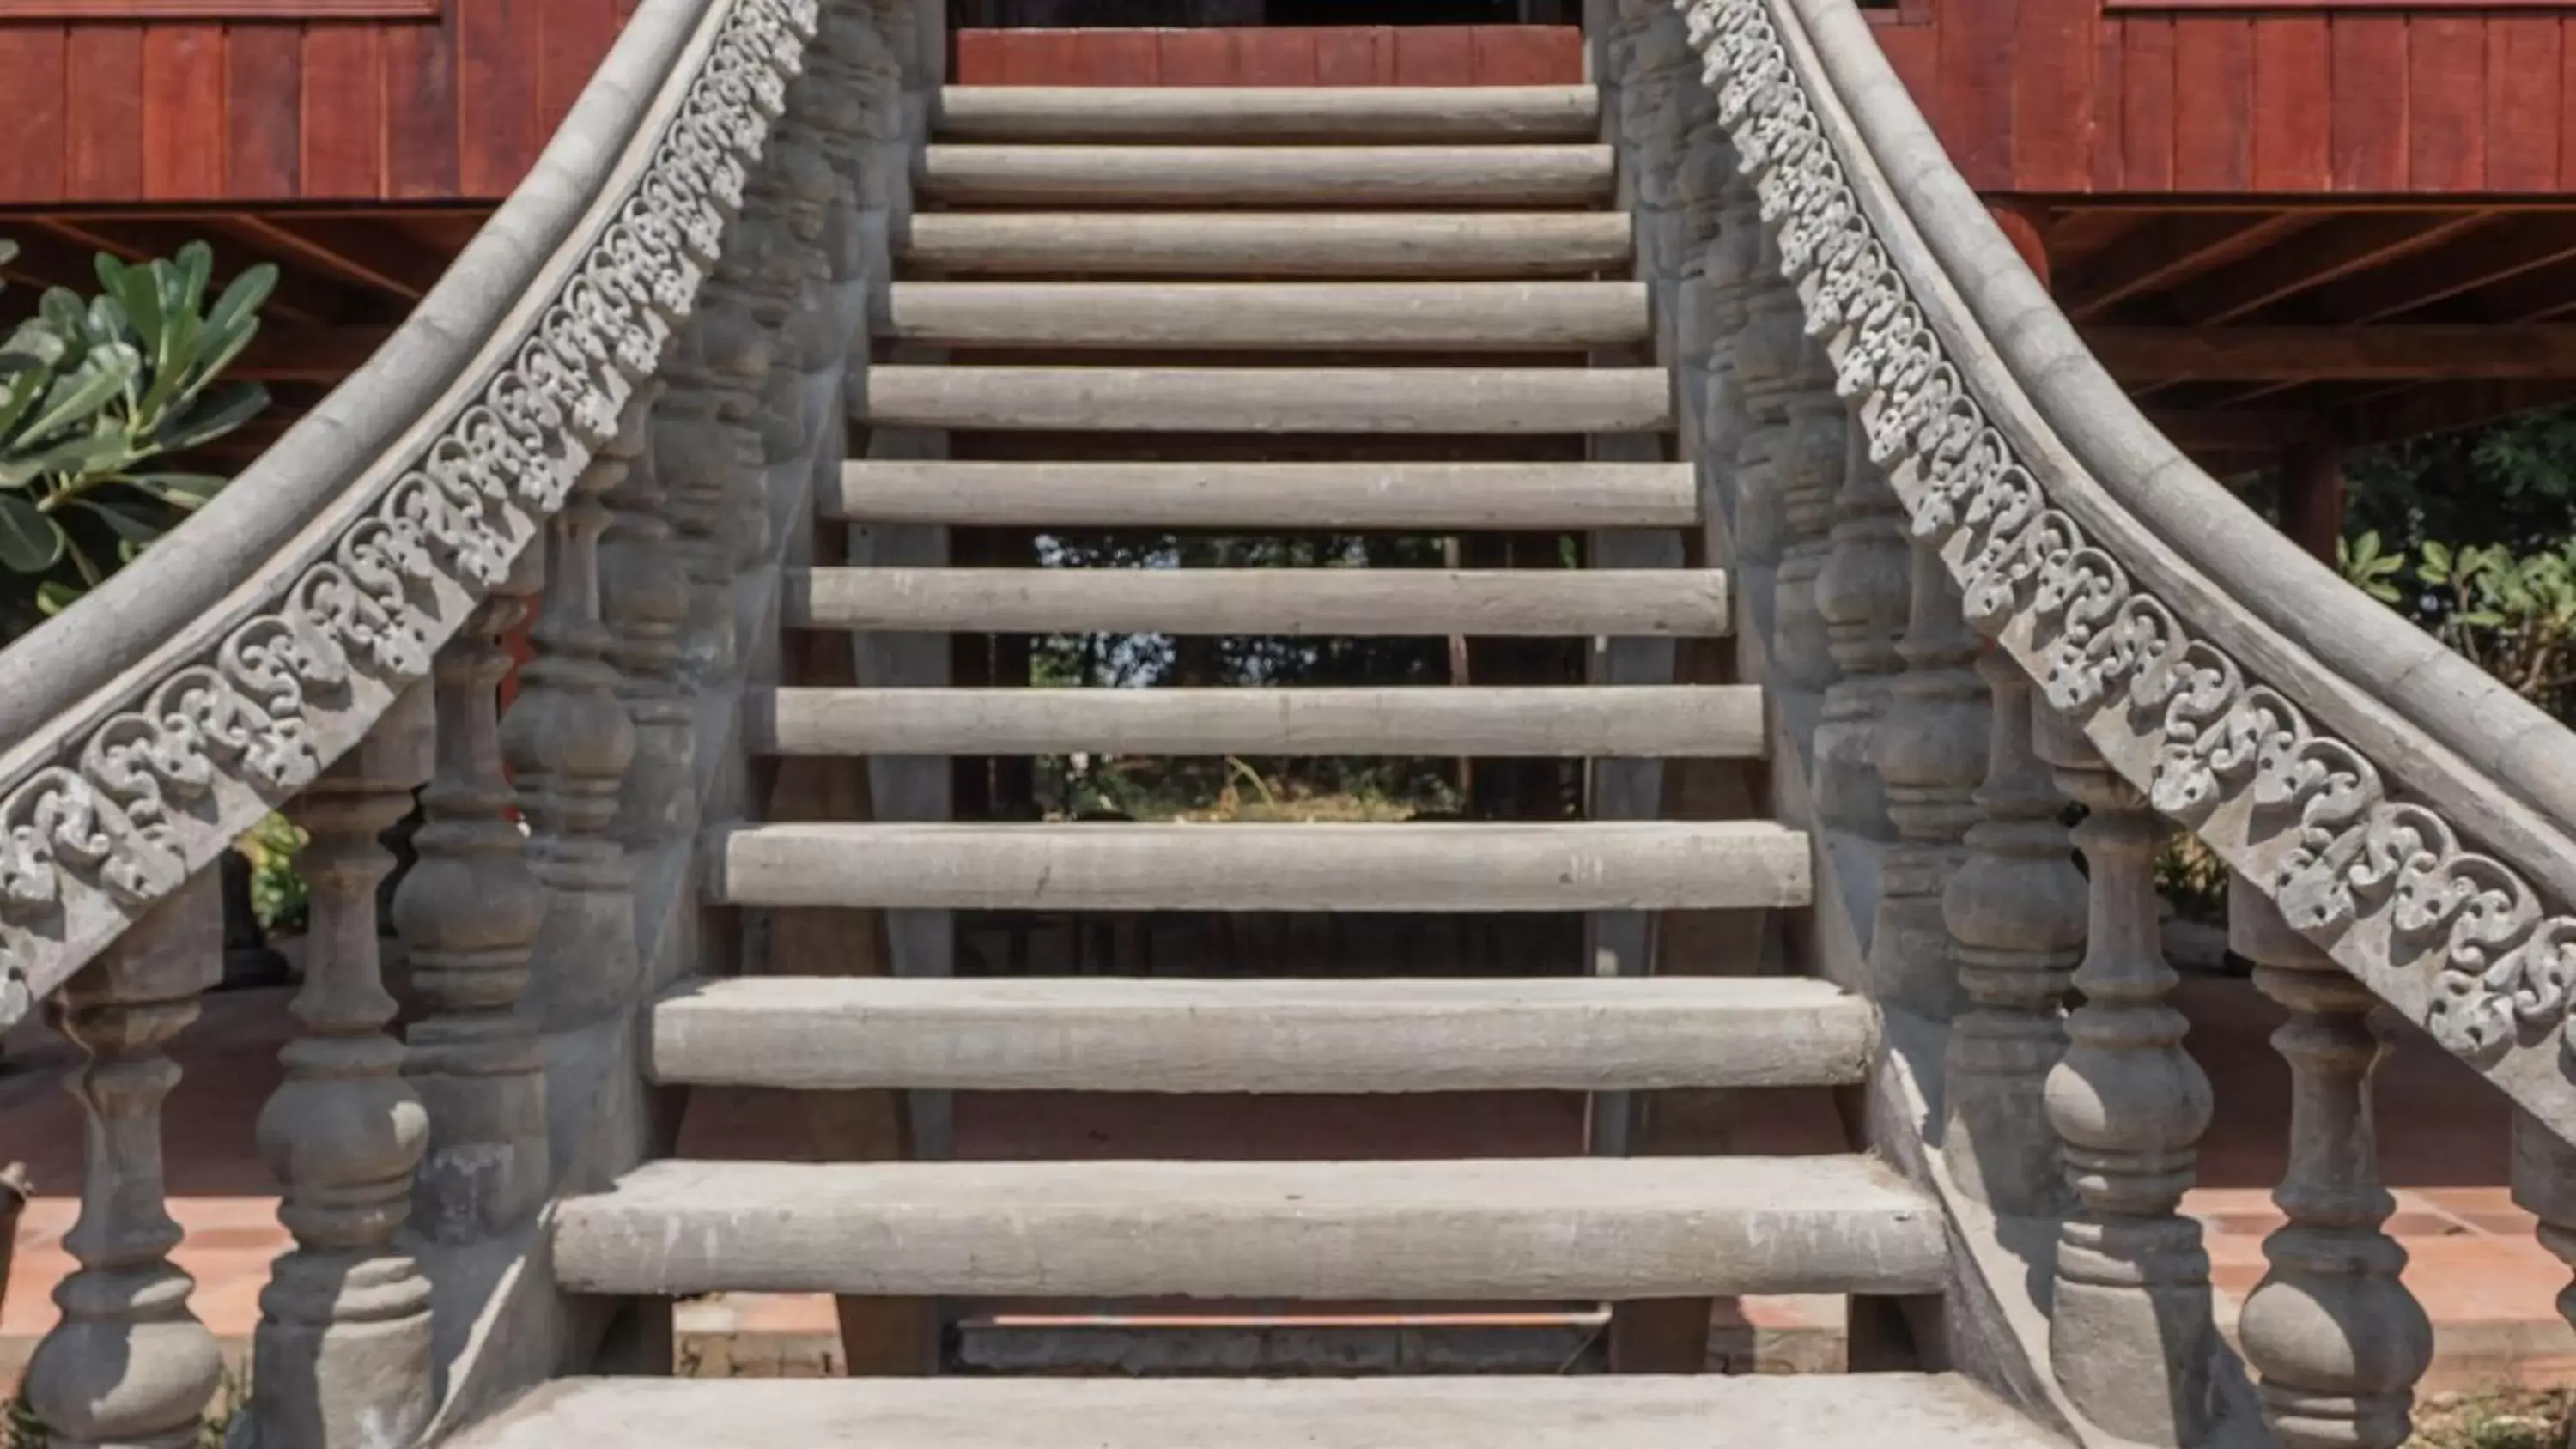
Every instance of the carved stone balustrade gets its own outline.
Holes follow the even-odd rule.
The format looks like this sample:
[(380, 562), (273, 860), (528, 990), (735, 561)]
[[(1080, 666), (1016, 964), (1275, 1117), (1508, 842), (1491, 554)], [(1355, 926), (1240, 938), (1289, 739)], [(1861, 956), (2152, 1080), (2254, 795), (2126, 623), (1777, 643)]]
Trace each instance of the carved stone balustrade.
[(281, 1052), (287, 1076), (260, 1113), (257, 1134), (262, 1153), (282, 1187), (280, 1217), (296, 1243), (272, 1268), (255, 1341), (252, 1409), (263, 1449), (373, 1449), (412, 1441), (433, 1410), (431, 1287), (414, 1258), (393, 1245), (411, 1211), (412, 1177), (429, 1137), (423, 1104), (402, 1076), (404, 1048), (385, 1032), (396, 1010), (379, 970), (376, 888), (393, 863), (376, 836), (410, 811), (413, 791), (432, 774), (433, 696), (426, 686), (405, 694), (364, 741), (305, 790), (288, 813), (310, 838), (297, 860), (311, 890), (306, 976), (290, 1007), (303, 1029)]
[(1877, 733), (1889, 710), (1889, 687), (1905, 661), (1897, 646), (1907, 627), (1910, 586), (1905, 524), (1900, 505), (1866, 454), (1866, 439), (1857, 427), (1847, 427), (1827, 549), (1812, 584), (1812, 607), (1823, 628), (1833, 669), (1814, 736), (1813, 778), (1820, 824), (1851, 835), (1882, 840), (1892, 833), (1885, 790), (1877, 768)]
[(2047, 1080), (2044, 1099), (2059, 1136), (2077, 1206), (2059, 1232), (2049, 1344), (2051, 1366), (2068, 1397), (2095, 1423), (2130, 1440), (2161, 1446), (2200, 1445), (2214, 1423), (2213, 1358), (2217, 1346), (2201, 1227), (2177, 1209), (2194, 1180), (2198, 1143), (2214, 1111), (2209, 1081), (2181, 1043), (2188, 1023), (2165, 999), (2178, 979), (2163, 955), (2152, 861), (2167, 828), (2136, 791), (2052, 714), (2043, 714), (2040, 750), (2056, 768), (2059, 785), (2088, 812), (2071, 834), (2087, 870), (2090, 901), (2086, 949), (2072, 980), (2082, 1000), (2067, 1020), (2068, 1047)]
[(2292, 1013), (2271, 1039), (2292, 1072), (2289, 1166), (2273, 1197), (2288, 1219), (2263, 1244), (2270, 1270), (2243, 1303), (2238, 1330), (2247, 1361), (2258, 1374), (2265, 1420), (2288, 1449), (2391, 1449), (2409, 1440), (2412, 1387), (2430, 1365), (2434, 1341), (2424, 1310), (2399, 1279), (2407, 1254), (2383, 1229), (2395, 1201), (2379, 1180), (2370, 1079), (2388, 1049), (2372, 1018), (2377, 998), (2283, 921), (2277, 908), (2249, 883), (2230, 883), (2231, 947), (2255, 964), (2255, 985)]
[[(84, 1133), (80, 1215), (62, 1245), (79, 1266), (54, 1292), (61, 1319), (46, 1334), (26, 1368), (25, 1398), (56, 1449), (126, 1446), (186, 1449), (198, 1438), (201, 1415), (220, 1383), (223, 1366), (215, 1336), (188, 1309), (194, 1280), (168, 1258), (183, 1236), (165, 1208), (161, 1107), (181, 1074), (163, 1048), (198, 1016), (200, 995), (221, 980), (223, 926), (219, 875), (208, 869), (147, 914), (48, 1003), (54, 1026), (86, 1055), (69, 1084), (83, 1111)], [(11, 1226), (13, 1214), (0, 1215), (0, 1230)]]

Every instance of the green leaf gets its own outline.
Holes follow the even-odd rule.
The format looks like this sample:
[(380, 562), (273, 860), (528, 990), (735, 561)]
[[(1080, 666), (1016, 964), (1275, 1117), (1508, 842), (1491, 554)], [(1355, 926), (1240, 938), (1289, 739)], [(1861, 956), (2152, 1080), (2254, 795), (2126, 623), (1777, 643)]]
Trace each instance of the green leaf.
[(48, 616), (56, 614), (78, 600), (85, 591), (73, 585), (58, 580), (48, 580), (39, 584), (36, 591), (36, 600), (39, 611)]
[(161, 275), (167, 269), (165, 263), (155, 263), (124, 269), (107, 294), (116, 299), (144, 356), (158, 357), (162, 344), (164, 321), (163, 290)]
[(217, 475), (189, 473), (146, 473), (128, 476), (126, 482), (167, 504), (185, 511), (193, 511), (225, 487), (231, 479)]
[(65, 540), (58, 526), (24, 498), (15, 494), (0, 493), (0, 565), (22, 574), (37, 574), (53, 566), (63, 555)]
[(78, 296), (66, 288), (49, 288), (40, 301), (40, 314), (66, 344), (86, 340), (87, 307)]
[(89, 417), (120, 393), (138, 363), (130, 347), (104, 348), (95, 360), (102, 363), (91, 370), (59, 381), (39, 414), (26, 428), (27, 437), (42, 439), (74, 421)]
[(18, 375), (0, 387), (0, 440), (8, 439), (16, 425), (48, 390), (47, 375), (40, 370), (33, 370)]
[(159, 539), (167, 530), (158, 523), (135, 516), (111, 505), (94, 499), (74, 499), (74, 505), (99, 518), (123, 541), (136, 544), (148, 544)]
[(177, 305), (170, 311), (197, 314), (202, 307), (213, 266), (213, 254), (210, 246), (201, 240), (184, 244), (177, 254), (178, 283)]
[(19, 244), (10, 239), (0, 238), (0, 265), (4, 265), (15, 258), (18, 254), (20, 249)]
[(270, 398), (264, 386), (252, 383), (232, 385), (213, 395), (205, 405), (168, 418), (152, 440), (160, 451), (182, 452), (222, 436), (241, 426), (267, 407)]
[(214, 307), (206, 315), (205, 328), (211, 331), (252, 315), (273, 293), (279, 278), (279, 270), (274, 264), (262, 263), (245, 270), (228, 285)]

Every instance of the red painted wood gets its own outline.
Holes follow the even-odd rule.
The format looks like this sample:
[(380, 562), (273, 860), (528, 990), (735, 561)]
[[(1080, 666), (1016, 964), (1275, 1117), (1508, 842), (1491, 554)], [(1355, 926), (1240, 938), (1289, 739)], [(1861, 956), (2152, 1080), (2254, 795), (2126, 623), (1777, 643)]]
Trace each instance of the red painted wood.
[(1159, 60), (1161, 84), (1177, 86), (1232, 85), (1235, 71), (1234, 32), (1220, 29), (1172, 30), (1161, 35)]
[(1063, 84), (1076, 38), (1067, 32), (1056, 30), (1020, 30), (1006, 33), (1001, 53), (1003, 84), (1016, 85)]
[(2126, 170), (2124, 97), (2127, 50), (2125, 22), (2106, 15), (2095, 28), (2094, 92), (2091, 101), (2094, 131), (2091, 143), (2090, 185), (2097, 190), (2116, 190), (2125, 185)]
[(377, 199), (385, 182), (383, 104), (379, 63), (380, 31), (372, 27), (316, 24), (304, 34), (300, 165), (303, 195), (309, 199)]
[(288, 200), (301, 194), (299, 125), (302, 103), (302, 28), (293, 24), (230, 26), (226, 40), (224, 62), (225, 195), (239, 199)]
[(1329, 27), (1316, 31), (1317, 82), (1322, 85), (1341, 86), (1391, 85), (1395, 80), (1395, 37), (1392, 27)]
[(2013, 184), (2018, 188), (2043, 191), (2079, 191), (2090, 179), (2093, 138), (2090, 98), (2094, 87), (2096, 14), (2089, 5), (2061, 0), (2023, 0), (2016, 14), (2012, 52)]
[(453, 0), (456, 10), (458, 149), (458, 184), (466, 194), (481, 196), (505, 196), (525, 173), (542, 143), (538, 93), (540, 81), (537, 47), (528, 42), (537, 34), (542, 5), (554, 0)]
[(67, 45), (65, 28), (57, 24), (0, 27), (0, 74), (10, 77), (7, 112), (12, 133), (0, 147), (0, 202), (45, 202), (59, 200), (64, 193), (68, 109), (66, 86)]
[(2496, 192), (2535, 192), (2551, 190), (2557, 184), (2564, 98), (2561, 92), (2561, 22), (2548, 16), (2495, 17), (2486, 23), (2485, 154), (2485, 187)]
[(2241, 191), (2250, 184), (2252, 131), (2246, 121), (2253, 108), (2254, 51), (2251, 23), (2241, 18), (2190, 16), (2175, 19), (2174, 187), (2186, 191)]
[(143, 177), (142, 28), (134, 25), (78, 24), (69, 27), (65, 65), (66, 96), (76, 107), (66, 140), (64, 193), (67, 199), (90, 201), (129, 201), (141, 198)]
[(2561, 66), (2559, 92), (2561, 98), (2558, 190), (2576, 190), (2576, 35), (2565, 22), (2561, 24)]
[(1314, 31), (1302, 28), (1241, 29), (1235, 37), (1236, 84), (1257, 87), (1314, 87), (1319, 81)]
[(230, 193), (225, 183), (226, 142), (223, 27), (212, 24), (173, 24), (148, 27), (142, 31), (142, 189), (145, 199), (170, 199)]
[(430, 199), (455, 195), (460, 187), (459, 117), (453, 14), (446, 24), (387, 30), (380, 45), (380, 74), (385, 107), (386, 195), (396, 199)]
[(2331, 180), (2331, 117), (2332, 69), (2328, 21), (2324, 15), (2280, 15), (2259, 16), (2251, 21), (2254, 53), (2254, 92), (2251, 185), (2258, 192), (2312, 192), (2326, 190)]
[(2410, 188), (2416, 191), (2473, 191), (2481, 188), (2485, 176), (2483, 92), (2486, 54), (2484, 24), (2478, 18), (2419, 13), (2408, 20), (2408, 137)]
[(1579, 83), (1582, 76), (1581, 34), (1578, 27), (1493, 25), (1471, 27), (1475, 83), (1483, 86)]
[(2125, 40), (2122, 70), (2125, 87), (2121, 131), (2124, 185), (2132, 191), (2160, 191), (2172, 188), (2174, 173), (2174, 121), (2175, 99), (2174, 22), (2168, 18), (2128, 17), (2121, 22)]
[(1095, 40), (1078, 44), (1075, 36), (1066, 36), (1067, 71), (1059, 83), (1092, 86), (1154, 86), (1160, 84), (1159, 43), (1154, 31), (1103, 31)]
[(620, 24), (613, 0), (543, 0), (541, 7), (537, 130), (541, 140), (551, 138), (613, 43)]
[(1891, 67), (1905, 84), (1919, 106), (1928, 107), (1937, 94), (1938, 76), (1938, 33), (1931, 25), (1885, 24), (1877, 30), (1878, 41)]
[(1000, 83), (1002, 51), (1004, 32), (990, 29), (966, 29), (956, 34), (952, 78), (955, 83), (963, 85), (991, 85)]
[(1475, 62), (1473, 38), (1469, 27), (1399, 27), (1396, 31), (1396, 84), (1411, 86), (1463, 86), (1475, 84)]
[[(2012, 47), (2019, 0), (1944, 0), (1939, 10), (1940, 111), (1946, 123), (1941, 134), (1953, 159), (1970, 185), (1982, 188), (2006, 188), (2012, 183), (2013, 109)], [(2034, 4), (2063, 3), (2067, 0), (2029, 0)]]
[(2330, 131), (2333, 190), (2352, 192), (2400, 192), (2408, 186), (2408, 55), (2406, 22), (2402, 17), (2379, 15), (2335, 15), (2329, 22), (2334, 85)]

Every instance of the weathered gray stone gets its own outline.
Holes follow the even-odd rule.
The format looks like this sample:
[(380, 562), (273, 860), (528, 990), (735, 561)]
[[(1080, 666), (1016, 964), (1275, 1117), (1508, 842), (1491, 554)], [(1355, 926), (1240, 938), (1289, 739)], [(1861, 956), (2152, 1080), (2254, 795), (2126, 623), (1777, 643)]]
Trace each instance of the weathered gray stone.
[(1347, 213), (1079, 212), (924, 213), (910, 219), (901, 252), (909, 267), (940, 276), (1120, 276), (1462, 278), (1568, 276), (1624, 271), (1631, 257), (1631, 223), (1619, 212)]
[(949, 140), (1067, 143), (1176, 141), (1196, 145), (1232, 138), (1265, 145), (1291, 141), (1362, 141), (1373, 144), (1461, 141), (1590, 141), (1596, 128), (1600, 98), (1590, 85), (1450, 87), (1155, 87), (949, 86), (941, 92), (935, 126)]

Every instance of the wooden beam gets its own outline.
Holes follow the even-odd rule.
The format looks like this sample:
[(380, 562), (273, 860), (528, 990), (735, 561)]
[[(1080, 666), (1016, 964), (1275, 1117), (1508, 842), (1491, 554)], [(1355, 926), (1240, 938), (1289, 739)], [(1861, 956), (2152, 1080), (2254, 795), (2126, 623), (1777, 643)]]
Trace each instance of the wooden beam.
[(2438, 249), (2420, 252), (2398, 263), (2319, 290), (2311, 299), (2318, 318), (2338, 322), (2369, 323), (2391, 318), (2576, 257), (2576, 216), (2504, 217), (2480, 234)]
[(2161, 219), (2126, 235), (2083, 266), (2068, 268), (2057, 290), (2062, 307), (2077, 321), (2095, 320), (2121, 301), (2166, 289), (2251, 254), (2317, 223), (2319, 214), (2283, 211), (2266, 214), (2193, 214)]
[(2576, 379), (2576, 324), (2520, 324), (2512, 325), (2415, 325), (2209, 328), (2091, 327), (2082, 336), (2102, 364), (2125, 383), (2233, 380), (2274, 382), (2542, 378)]
[(2235, 266), (2179, 291), (2174, 300), (2175, 320), (2194, 325), (2210, 325), (2240, 318), (2276, 302), (2435, 245), (2487, 222), (2491, 211), (2427, 215), (2399, 214), (2358, 219), (2268, 248)]
[[(109, 254), (129, 263), (171, 257), (186, 243), (203, 239), (201, 226), (175, 222), (149, 221), (96, 221), (75, 223), (49, 217), (37, 219), (33, 225), (71, 245)], [(316, 325), (354, 319), (361, 310), (356, 304), (358, 295), (346, 287), (283, 266), (279, 284), (263, 312), (276, 320)], [(245, 268), (239, 248), (228, 256), (218, 248), (216, 288)], [(253, 257), (252, 262), (271, 258)]]
[(2513, 379), (2449, 381), (2367, 394), (2331, 409), (2327, 423), (2335, 435), (2354, 446), (2380, 444), (2473, 426), (2524, 413), (2576, 401), (2576, 379)]
[(350, 284), (389, 294), (407, 304), (417, 302), (444, 272), (451, 257), (422, 246), (393, 227), (351, 219), (307, 219), (278, 215), (227, 214), (213, 220), (214, 226), (272, 254)]

